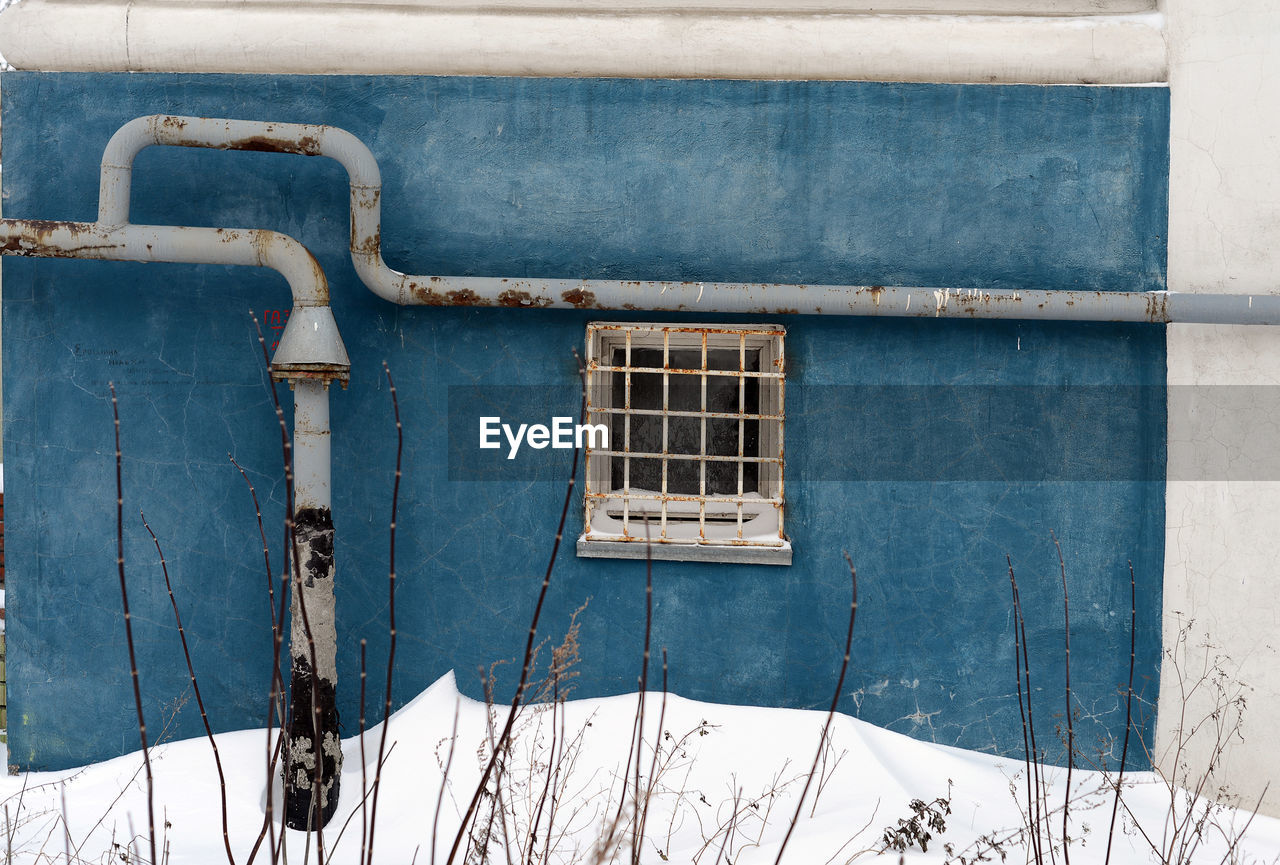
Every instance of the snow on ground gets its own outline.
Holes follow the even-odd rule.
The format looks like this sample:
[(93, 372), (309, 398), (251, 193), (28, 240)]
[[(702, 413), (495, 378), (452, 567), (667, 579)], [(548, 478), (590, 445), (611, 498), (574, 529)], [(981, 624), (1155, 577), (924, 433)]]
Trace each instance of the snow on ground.
[[(647, 791), (660, 713), (663, 731), (645, 825), (642, 863), (774, 863), (816, 751), (826, 713), (713, 705), (671, 696), (652, 693), (646, 696), (641, 790)], [(914, 816), (909, 802), (950, 798), (945, 831), (932, 830), (927, 853), (914, 845), (906, 851), (907, 862), (942, 862), (953, 856), (1025, 862), (1026, 791), (1024, 763), (920, 742), (845, 716), (836, 716), (825, 761), (815, 776), (784, 861), (801, 865), (869, 861), (880, 856), (882, 832)], [(507, 821), (493, 821), (491, 862), (507, 862), (498, 839), (509, 838), (513, 862), (529, 861), (579, 862), (630, 861), (634, 764), (622, 784), (637, 707), (636, 694), (527, 709), (519, 721), (512, 762), (500, 794)], [(443, 863), (478, 779), (486, 740), (485, 706), (459, 695), (449, 673), (392, 717), (377, 809), (374, 862), (389, 865), (432, 862)], [(0, 812), (5, 820), (0, 846), (17, 862), (67, 862), (103, 862), (146, 861), (147, 806), (141, 758), (137, 753), (75, 770), (0, 778)], [(153, 752), (157, 823), (173, 865), (224, 863), (217, 775), (206, 738), (158, 745)], [(227, 782), (230, 835), (237, 863), (243, 863), (264, 821), (266, 733), (261, 729), (217, 736)], [(1147, 839), (1159, 846), (1169, 833), (1171, 790), (1150, 772), (1128, 774), (1111, 862), (1160, 862)], [(371, 784), (381, 726), (366, 732), (364, 761), (358, 736), (345, 740), (340, 810), (323, 835), (328, 862), (358, 863), (362, 841), (362, 768)], [(1070, 858), (1076, 864), (1104, 862), (1112, 802), (1100, 775), (1076, 770), (1072, 782)], [(1190, 861), (1220, 862), (1249, 817), (1246, 812), (1215, 808)], [(1257, 816), (1228, 861), (1280, 861), (1280, 820)], [(1055, 844), (1060, 844), (1065, 771), (1053, 768), (1043, 803)], [(432, 825), (456, 716), (458, 732), (437, 828)], [(287, 862), (303, 863), (305, 834), (289, 831), (286, 840)], [(541, 831), (531, 840), (527, 828), (541, 801)], [(541, 796), (548, 783), (547, 758), (553, 747), (552, 796)], [(136, 853), (111, 846), (137, 836)], [(500, 730), (506, 708), (494, 710)]]

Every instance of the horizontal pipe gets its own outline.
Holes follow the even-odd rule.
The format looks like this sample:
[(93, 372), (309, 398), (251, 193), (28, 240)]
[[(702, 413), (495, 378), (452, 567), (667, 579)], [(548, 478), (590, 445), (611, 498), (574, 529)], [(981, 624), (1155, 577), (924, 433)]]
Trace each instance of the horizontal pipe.
[(107, 224), (127, 224), (132, 163), (138, 152), (151, 145), (277, 152), (333, 158), (343, 165), (350, 179), (350, 253), (358, 276), (378, 296), (402, 305), (469, 306), (769, 314), (810, 314), (909, 317), (1280, 325), (1280, 296), (1015, 289), (973, 289), (755, 283), (506, 278), (409, 275), (390, 269), (381, 254), (381, 179), (376, 160), (367, 147), (350, 132), (331, 126), (156, 115), (132, 120), (114, 134), (103, 155), (99, 222)]
[(889, 0), (777, 0), (761, 3), (736, 0), (436, 0), (347, 3), (247, 3), (229, 0), (23, 0), (0, 17), (0, 52), (18, 69), (76, 71), (450, 75), (907, 81), (1037, 84), (1123, 84), (1168, 81), (1164, 17), (1154, 13), (1156, 0)]
[(322, 381), (303, 379), (296, 382), (294, 388), (294, 437), (295, 511), (306, 509), (331, 509), (331, 446), (330, 413), (328, 383)]
[(267, 230), (170, 226), (122, 225), (40, 220), (0, 219), (0, 254), (32, 257), (261, 266), (278, 271), (288, 282), (296, 307), (327, 306), (329, 297), (327, 279), (315, 259), (301, 243), (286, 235)]
[(974, 289), (756, 283), (687, 282), (459, 277), (425, 277), (405, 277), (407, 289), (414, 293), (413, 303), (446, 306), (498, 306), (505, 307), (762, 314), (807, 314), (888, 317), (1047, 320), (1280, 325), (1280, 296), (1107, 291)]

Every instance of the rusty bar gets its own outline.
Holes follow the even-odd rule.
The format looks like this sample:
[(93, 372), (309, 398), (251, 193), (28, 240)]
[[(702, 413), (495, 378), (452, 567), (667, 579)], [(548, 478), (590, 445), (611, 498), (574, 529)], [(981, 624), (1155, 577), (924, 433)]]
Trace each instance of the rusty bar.
[[(746, 341), (745, 334), (739, 334), (738, 395), (737, 453), (738, 458), (737, 469), (737, 493), (740, 498), (744, 494), (745, 420), (745, 389), (746, 379), (742, 376), (746, 371), (745, 367)], [(740, 501), (736, 506), (736, 527), (737, 537), (741, 539), (743, 532), (743, 507)], [(757, 484), (759, 479), (757, 474)]]
[[(625, 495), (630, 489), (630, 478), (631, 418), (629, 413), (624, 416), (623, 487), (624, 495), (623, 536), (629, 536), (629, 502)], [(629, 412), (632, 405), (632, 384), (630, 368), (632, 361), (632, 335), (629, 329), (625, 334), (625, 362), (626, 366), (625, 383), (624, 408)]]
[[(785, 518), (785, 510), (781, 504), (784, 496), (785, 474), (785, 357), (786, 347), (784, 339), (777, 339), (773, 343), (777, 348), (778, 356), (771, 359), (778, 371), (783, 377), (778, 381), (776, 393), (777, 402), (776, 411), (779, 417), (777, 423), (777, 443), (776, 450), (770, 449), (778, 455), (776, 487), (775, 495), (779, 503), (776, 507), (778, 536), (782, 539), (786, 538), (784, 522)], [(762, 466), (761, 471), (768, 471), (768, 466)]]
[[(780, 420), (783, 416), (775, 414), (761, 414), (730, 412), (710, 412), (705, 412), (707, 418), (733, 420)], [(703, 417), (705, 413), (695, 411), (672, 410), (664, 413), (672, 417)], [(664, 414), (660, 409), (634, 409), (629, 413), (637, 415), (660, 416)], [(595, 410), (597, 414), (624, 414), (626, 410), (613, 408), (600, 408)]]
[(707, 334), (704, 330), (701, 334), (701, 365), (703, 370), (700, 381), (700, 454), (701, 458), (698, 462), (699, 474), (699, 494), (698, 498), (699, 514), (699, 538), (705, 540), (706, 536), (706, 494), (707, 436), (707, 381), (708, 353)]
[[(668, 459), (707, 462), (737, 462), (739, 458), (733, 455), (723, 455), (698, 453), (658, 452), (615, 450), (600, 448), (593, 451), (598, 455), (629, 457), (635, 459)], [(781, 457), (744, 456), (741, 461), (753, 463), (781, 463)]]
[(729, 495), (719, 495), (713, 494), (703, 497), (693, 494), (674, 494), (644, 493), (636, 492), (623, 495), (617, 492), (607, 493), (587, 493), (589, 497), (598, 500), (611, 500), (616, 499), (620, 501), (625, 498), (640, 501), (662, 501), (696, 503), (701, 500), (711, 503), (719, 503), (732, 504), (740, 502), (746, 504), (781, 504), (781, 499), (774, 497), (753, 497), (747, 494), (740, 498)]
[[(607, 331), (641, 330), (646, 331), (661, 330), (668, 334), (688, 334), (699, 338), (687, 341), (687, 346), (696, 347), (701, 344), (702, 335), (729, 336), (735, 337), (745, 334), (772, 336), (784, 336), (786, 332), (784, 327), (771, 328), (766, 325), (755, 325), (737, 328), (725, 326), (709, 325), (705, 326), (690, 325), (614, 322), (608, 323), (600, 322), (593, 325), (596, 330)], [(723, 344), (727, 347), (732, 347), (732, 341), (728, 341)]]
[[(664, 457), (670, 452), (669, 439), (669, 420), (671, 413), (669, 402), (670, 331), (664, 331), (663, 338), (663, 388), (662, 421), (662, 449), (664, 456), (661, 463), (661, 493), (666, 496), (668, 492), (668, 460)], [(666, 538), (668, 511), (665, 497), (661, 504), (660, 523), (660, 538)]]
[(782, 378), (782, 373), (758, 372), (751, 371), (739, 373), (732, 370), (706, 369), (708, 370), (676, 368), (665, 369), (656, 367), (620, 367), (605, 365), (600, 365), (598, 369), (605, 372), (614, 371), (624, 371), (644, 373), (660, 374), (665, 372), (673, 374), (695, 376), (700, 376), (704, 374), (716, 375), (737, 376), (748, 378)]
[[(588, 331), (586, 343), (586, 357), (585, 368), (583, 372), (585, 391), (584, 395), (586, 422), (591, 425), (600, 421), (598, 408), (594, 405), (596, 374), (594, 358), (595, 335)], [(593, 448), (583, 447), (584, 465), (584, 493), (591, 489), (593, 476)], [(592, 514), (592, 501), (584, 495), (583, 506), (584, 527), (590, 527)]]

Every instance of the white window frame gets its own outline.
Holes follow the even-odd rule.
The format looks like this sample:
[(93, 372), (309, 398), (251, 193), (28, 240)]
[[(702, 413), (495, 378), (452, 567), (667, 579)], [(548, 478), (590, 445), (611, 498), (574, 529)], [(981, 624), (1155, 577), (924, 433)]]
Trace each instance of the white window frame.
[[(585, 447), (584, 530), (576, 545), (579, 557), (643, 558), (773, 564), (791, 564), (791, 545), (785, 533), (784, 475), (785, 393), (785, 328), (775, 325), (590, 322), (586, 333), (587, 423), (615, 430), (615, 420), (621, 419), (622, 437)], [(632, 375), (662, 376), (661, 405), (655, 409), (631, 406)], [(708, 407), (708, 380), (737, 379), (737, 411), (723, 412)], [(708, 439), (710, 423), (737, 420), (737, 455), (716, 454)], [(673, 450), (669, 427), (674, 417), (699, 420), (699, 449)], [(670, 489), (668, 470), (676, 461), (698, 465), (698, 490), (693, 494)], [(726, 492), (708, 491), (707, 466), (724, 463), (737, 466), (737, 490)], [(654, 490), (632, 487), (631, 464), (643, 459), (661, 465), (661, 481)], [(652, 423), (661, 418), (661, 448), (645, 451), (632, 438), (633, 423)], [(701, 390), (697, 410), (673, 409), (670, 397), (673, 384), (691, 383)], [(738, 351), (737, 370), (711, 364), (708, 352)], [(633, 350), (662, 350), (661, 366), (645, 366), (632, 358)], [(672, 362), (673, 351), (700, 351), (701, 364), (684, 368)], [(756, 453), (745, 453), (746, 423), (756, 423)], [(748, 410), (747, 386), (753, 378), (758, 384), (756, 411)], [(614, 405), (613, 389), (621, 379), (624, 404)], [(753, 490), (745, 477), (748, 464), (757, 466)], [(613, 486), (617, 462), (622, 461), (622, 486)], [(759, 363), (753, 371), (747, 357), (758, 352)], [(622, 352), (622, 365), (615, 365), (616, 352)]]

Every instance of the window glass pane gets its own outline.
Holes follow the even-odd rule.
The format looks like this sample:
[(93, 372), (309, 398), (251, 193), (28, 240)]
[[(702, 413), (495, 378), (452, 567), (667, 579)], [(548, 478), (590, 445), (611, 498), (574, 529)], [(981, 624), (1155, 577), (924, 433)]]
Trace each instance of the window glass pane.
[[(631, 388), (630, 409), (660, 409), (662, 405), (662, 373), (643, 373), (631, 372), (630, 376)], [(661, 350), (646, 349), (633, 346), (631, 354), (631, 368), (662, 367)], [(609, 374), (613, 377), (612, 404), (618, 408), (626, 407), (626, 385), (628, 372), (616, 371)], [(616, 348), (613, 353), (611, 365), (621, 367), (626, 365), (626, 348)]]
[[(707, 411), (715, 413), (739, 413), (740, 399), (743, 413), (758, 413), (760, 382), (760, 378), (744, 378), (712, 375), (707, 377)], [(742, 382), (742, 394), (739, 393), (739, 382)]]
[(668, 406), (671, 411), (701, 412), (701, 376), (679, 375), (670, 375), (668, 386)]
[(700, 495), (700, 485), (699, 462), (692, 460), (670, 459), (668, 463), (668, 484), (667, 493), (677, 495)]
[(673, 453), (689, 453), (696, 454), (700, 452), (701, 434), (701, 419), (696, 417), (677, 417), (669, 417), (668, 424), (668, 450)]
[[(660, 492), (662, 460), (655, 458), (633, 458), (629, 459), (630, 467), (630, 492)], [(627, 461), (620, 457), (613, 459), (614, 490), (623, 489), (623, 464)], [(632, 510), (643, 509), (657, 510), (659, 502), (632, 503)]]
[(745, 353), (745, 358), (741, 355), (738, 347), (708, 349), (708, 369), (737, 371), (742, 365), (746, 371), (758, 371), (760, 350), (748, 348)]

